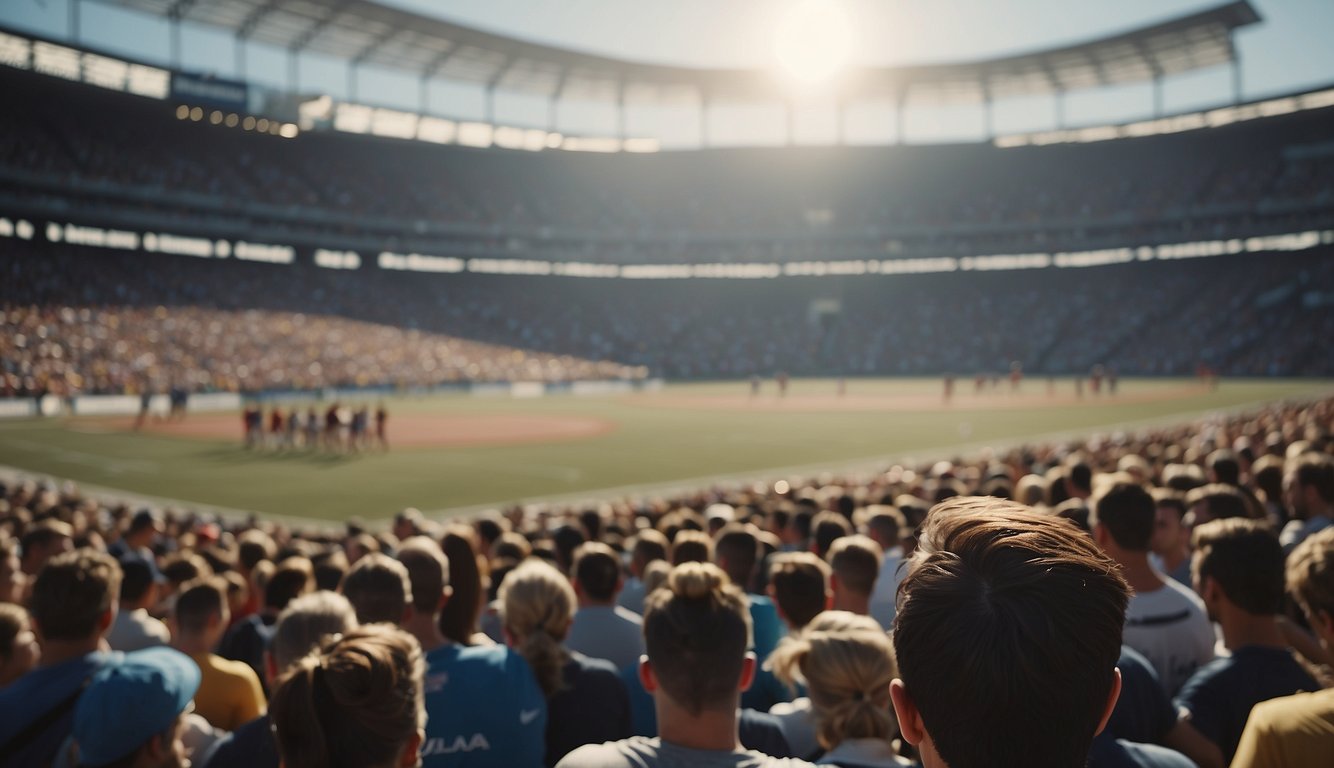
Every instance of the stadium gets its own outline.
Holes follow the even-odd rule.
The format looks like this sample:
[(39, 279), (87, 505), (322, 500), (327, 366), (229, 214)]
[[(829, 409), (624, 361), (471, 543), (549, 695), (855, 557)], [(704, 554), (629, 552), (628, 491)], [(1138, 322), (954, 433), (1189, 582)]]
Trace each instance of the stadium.
[(260, 766), (265, 768), (668, 765), (1178, 768), (1328, 766), (1334, 742), (1334, 62), (1330, 7), (1265, 1), (872, 3), (867, 0), (570, 0), (7, 0), (0, 20), (0, 766)]

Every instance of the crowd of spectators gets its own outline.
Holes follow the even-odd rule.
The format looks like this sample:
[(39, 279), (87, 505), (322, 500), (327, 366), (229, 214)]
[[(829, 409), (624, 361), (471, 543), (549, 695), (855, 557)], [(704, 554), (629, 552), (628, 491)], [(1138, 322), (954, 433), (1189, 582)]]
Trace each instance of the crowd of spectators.
[(1192, 375), (1201, 364), (1228, 376), (1334, 375), (1324, 342), (1334, 333), (1334, 261), (1324, 252), (1282, 255), (1218, 257), (1208, 262), (1141, 263), (1084, 269), (820, 279), (628, 281), (465, 275), (410, 275), (372, 269), (351, 273), (296, 264), (286, 267), (9, 242), (0, 246), (8, 257), (0, 266), (0, 395), (136, 392), (178, 386), (201, 390), (248, 391), (368, 385), (428, 386), (451, 382), (521, 380), (746, 378), (784, 372), (808, 376), (998, 374), (1019, 360), (1030, 375), (1077, 375), (1101, 363), (1125, 375)]
[(729, 765), (970, 766), (1321, 766), (1334, 749), (1329, 692), (1334, 601), (1334, 398), (1137, 431), (1019, 447), (864, 474), (713, 487), (671, 498), (621, 498), (590, 506), (532, 505), (439, 522), (407, 509), (381, 530), (357, 522), (340, 531), (131, 506), (60, 486), (18, 480), (0, 487), (0, 765), (176, 765), (187, 755), (201, 766), (521, 766)]

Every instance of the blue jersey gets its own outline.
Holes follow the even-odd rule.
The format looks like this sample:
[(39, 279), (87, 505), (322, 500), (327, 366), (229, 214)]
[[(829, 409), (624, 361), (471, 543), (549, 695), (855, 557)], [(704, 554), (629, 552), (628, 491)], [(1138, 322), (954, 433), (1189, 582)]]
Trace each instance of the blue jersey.
[(94, 652), (85, 656), (48, 667), (39, 667), (21, 677), (0, 693), (0, 768), (21, 768), (51, 764), (62, 744), (72, 731), (74, 706), (67, 706), (61, 715), (38, 732), (33, 733), (18, 747), (9, 743), (33, 723), (80, 692), (89, 678), (104, 666), (121, 658), (123, 654)]
[(468, 768), (484, 766), (538, 768), (543, 765), (547, 719), (546, 700), (527, 662), (518, 654), (503, 646), (466, 647), (450, 644), (426, 654), (425, 702), (428, 718), (422, 754), (424, 768)]

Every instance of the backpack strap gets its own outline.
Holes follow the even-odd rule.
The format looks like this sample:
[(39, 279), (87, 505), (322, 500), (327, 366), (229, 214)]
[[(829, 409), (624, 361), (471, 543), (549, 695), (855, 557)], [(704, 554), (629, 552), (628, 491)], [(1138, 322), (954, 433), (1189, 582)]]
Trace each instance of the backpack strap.
[(91, 682), (91, 675), (83, 680), (79, 687), (64, 699), (32, 721), (18, 733), (7, 742), (0, 746), (0, 754), (11, 755), (26, 747), (42, 733), (55, 724), (73, 708), (84, 691)]

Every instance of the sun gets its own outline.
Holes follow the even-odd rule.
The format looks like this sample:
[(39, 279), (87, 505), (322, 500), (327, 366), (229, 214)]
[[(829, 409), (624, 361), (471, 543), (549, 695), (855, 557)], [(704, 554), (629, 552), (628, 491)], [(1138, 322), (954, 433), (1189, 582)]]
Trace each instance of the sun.
[(774, 55), (781, 71), (797, 83), (809, 85), (829, 81), (847, 67), (853, 55), (854, 37), (851, 22), (845, 10), (837, 0), (798, 0), (788, 7), (778, 23), (773, 44)]

